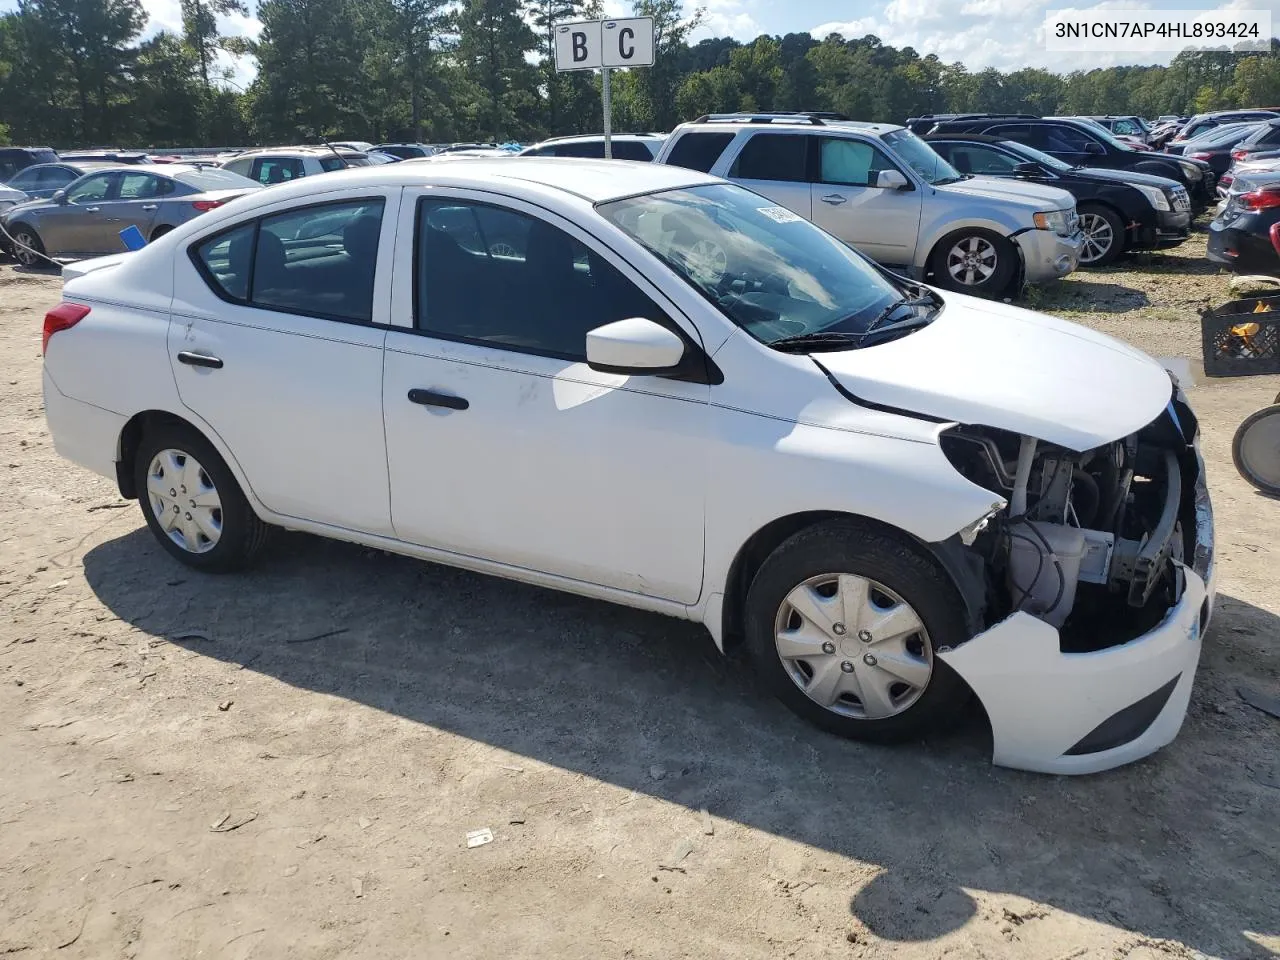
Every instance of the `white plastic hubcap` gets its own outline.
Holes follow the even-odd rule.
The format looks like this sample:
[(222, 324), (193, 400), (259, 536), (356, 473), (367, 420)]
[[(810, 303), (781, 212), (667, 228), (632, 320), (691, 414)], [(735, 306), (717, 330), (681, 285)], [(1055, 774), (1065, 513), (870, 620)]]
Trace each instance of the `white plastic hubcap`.
[(812, 700), (831, 712), (857, 719), (881, 719), (900, 714), (916, 702), (927, 686), (933, 670), (933, 654), (928, 634), (918, 613), (895, 593), (874, 580), (850, 574), (824, 574), (806, 580), (791, 591), (780, 606), (775, 623), (776, 651), (793, 682)]
[(147, 495), (153, 515), (164, 532), (178, 546), (189, 553), (200, 554), (213, 549), (220, 539), (223, 519), (219, 494), (210, 476), (193, 456), (177, 449), (165, 449), (156, 454), (149, 466), (147, 478)]

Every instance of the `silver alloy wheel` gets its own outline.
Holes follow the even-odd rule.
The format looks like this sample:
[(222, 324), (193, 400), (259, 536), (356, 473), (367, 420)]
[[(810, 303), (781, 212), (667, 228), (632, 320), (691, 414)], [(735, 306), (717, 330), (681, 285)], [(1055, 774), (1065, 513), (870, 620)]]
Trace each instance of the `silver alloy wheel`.
[(21, 264), (28, 267), (38, 266), (43, 259), (36, 251), (38, 241), (29, 231), (20, 229), (13, 235), (15, 259)]
[(1280, 487), (1280, 410), (1270, 415), (1259, 417), (1245, 430), (1238, 443), (1239, 458), (1248, 473), (1247, 479), (1256, 479), (1272, 487)]
[(906, 601), (877, 581), (851, 574), (828, 573), (813, 577), (793, 588), (781, 604), (775, 620), (775, 642), (778, 655), (791, 680), (812, 700), (833, 713), (856, 719), (882, 719), (903, 713), (919, 699), (929, 683), (934, 665), (931, 641), (920, 617)]
[(1083, 245), (1080, 258), (1081, 263), (1086, 264), (1094, 263), (1108, 254), (1115, 242), (1114, 230), (1106, 218), (1096, 213), (1085, 213), (1080, 215), (1079, 222), (1083, 235)]
[(218, 492), (210, 476), (193, 456), (178, 449), (164, 449), (154, 456), (147, 472), (147, 495), (153, 515), (162, 529), (177, 546), (188, 552), (196, 554), (206, 553), (217, 545), (222, 532), (222, 506)]
[(946, 264), (949, 273), (956, 282), (966, 286), (976, 286), (988, 280), (995, 274), (998, 262), (998, 255), (995, 246), (986, 238), (974, 234), (960, 239), (948, 252)]

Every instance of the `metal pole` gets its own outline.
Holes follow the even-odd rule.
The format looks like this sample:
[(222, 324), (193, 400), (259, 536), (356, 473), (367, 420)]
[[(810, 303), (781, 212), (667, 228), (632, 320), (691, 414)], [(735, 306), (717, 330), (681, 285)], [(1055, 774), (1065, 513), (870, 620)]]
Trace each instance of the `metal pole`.
[(604, 148), (605, 159), (612, 159), (611, 140), (611, 99), (610, 68), (602, 66), (602, 85)]

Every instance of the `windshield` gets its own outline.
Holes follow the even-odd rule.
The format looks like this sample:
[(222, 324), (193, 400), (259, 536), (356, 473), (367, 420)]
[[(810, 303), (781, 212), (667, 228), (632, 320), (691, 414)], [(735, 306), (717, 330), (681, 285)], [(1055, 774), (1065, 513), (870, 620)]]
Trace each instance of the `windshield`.
[(1118, 139), (1104, 126), (1096, 121), (1083, 118), (1074, 118), (1074, 122), (1086, 126), (1091, 134), (1105, 141), (1116, 149), (1126, 152), (1135, 152), (1131, 146)]
[(880, 139), (888, 146), (925, 181), (932, 185), (955, 182), (964, 179), (960, 173), (922, 140), (909, 130), (901, 129), (886, 134)]
[(1062, 172), (1073, 169), (1072, 165), (1030, 146), (1013, 141), (1003, 141), (1001, 145), (1030, 160), (1041, 164), (1047, 168)]
[(655, 193), (601, 204), (597, 208), (602, 215), (667, 263), (672, 270), (757, 340), (768, 343), (819, 332), (861, 334), (890, 306), (903, 299), (903, 292), (860, 255), (797, 214), (759, 195), (735, 185), (720, 184)]

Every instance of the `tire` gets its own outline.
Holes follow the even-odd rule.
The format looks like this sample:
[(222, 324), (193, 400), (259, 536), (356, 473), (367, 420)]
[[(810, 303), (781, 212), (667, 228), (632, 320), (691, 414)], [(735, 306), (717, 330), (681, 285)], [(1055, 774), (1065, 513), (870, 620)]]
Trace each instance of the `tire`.
[(962, 230), (944, 238), (934, 249), (929, 262), (935, 286), (976, 296), (994, 297), (1003, 294), (1013, 281), (1017, 268), (1017, 253), (1009, 239), (981, 230)]
[(10, 232), (13, 242), (13, 254), (18, 263), (27, 267), (42, 267), (49, 264), (42, 241), (34, 229), (24, 223), (19, 223), (13, 227)]
[[(265, 545), (271, 528), (254, 513), (232, 473), (214, 447), (193, 428), (177, 425), (163, 425), (147, 431), (140, 442), (134, 464), (135, 487), (146, 523), (161, 545), (178, 560), (195, 569), (211, 573), (233, 572), (249, 566)], [(160, 517), (174, 517), (168, 529)], [(193, 499), (193, 488), (201, 492)]]
[(1243, 478), (1260, 491), (1271, 496), (1280, 497), (1280, 395), (1276, 404), (1257, 411), (1244, 420), (1235, 433), (1232, 445), (1232, 456), (1236, 468)]
[[(849, 738), (882, 743), (899, 742), (948, 728), (965, 705), (970, 691), (958, 675), (934, 655), (937, 650), (955, 647), (968, 639), (964, 604), (955, 586), (934, 561), (909, 542), (853, 518), (823, 522), (791, 536), (766, 559), (749, 588), (744, 619), (747, 649), (765, 686), (795, 713), (827, 731)], [(844, 603), (851, 598), (864, 604), (860, 618)], [(876, 637), (871, 630), (905, 630)], [(859, 583), (869, 583), (872, 589), (860, 594)], [(811, 620), (800, 609), (816, 610)], [(829, 585), (832, 574), (844, 577)]]
[(1079, 209), (1080, 225), (1085, 238), (1081, 252), (1080, 267), (1100, 267), (1114, 262), (1123, 251), (1125, 244), (1125, 227), (1120, 217), (1112, 209), (1096, 204), (1084, 204)]

